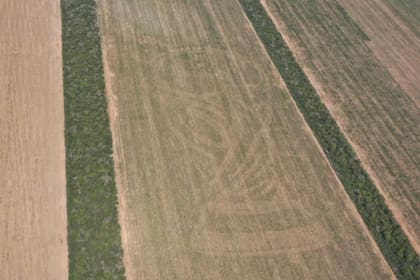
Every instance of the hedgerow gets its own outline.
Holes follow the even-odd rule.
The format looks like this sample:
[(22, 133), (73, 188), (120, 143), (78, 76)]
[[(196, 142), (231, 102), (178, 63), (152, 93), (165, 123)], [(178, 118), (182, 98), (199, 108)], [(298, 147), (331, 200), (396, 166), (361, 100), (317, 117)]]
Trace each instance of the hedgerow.
[(388, 208), (382, 196), (362, 166), (351, 146), (343, 135), (335, 121), (311, 84), (285, 42), (261, 4), (259, 0), (238, 0), (255, 29), (273, 62), (285, 81), (288, 88), (307, 122), (314, 133), (349, 195), (353, 201), (390, 266), (399, 279), (420, 279), (420, 259)]
[(67, 189), (69, 263), (69, 279), (124, 279), (124, 271), (120, 231), (117, 212), (117, 197), (112, 154), (112, 140), (107, 110), (106, 98), (104, 94), (104, 82), (100, 38), (97, 20), (95, 0), (61, 0), (62, 20), (62, 35), (65, 109), (65, 122)]

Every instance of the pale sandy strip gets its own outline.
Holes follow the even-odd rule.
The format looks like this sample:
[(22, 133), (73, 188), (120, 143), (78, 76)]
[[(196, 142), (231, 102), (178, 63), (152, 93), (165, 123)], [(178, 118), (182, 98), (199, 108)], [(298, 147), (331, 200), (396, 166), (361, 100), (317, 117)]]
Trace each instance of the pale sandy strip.
[(0, 174), (0, 280), (55, 280), (68, 279), (66, 197), (64, 123), (64, 114), (62, 72), (60, 0), (21, 1), (6, 0), (0, 2)]

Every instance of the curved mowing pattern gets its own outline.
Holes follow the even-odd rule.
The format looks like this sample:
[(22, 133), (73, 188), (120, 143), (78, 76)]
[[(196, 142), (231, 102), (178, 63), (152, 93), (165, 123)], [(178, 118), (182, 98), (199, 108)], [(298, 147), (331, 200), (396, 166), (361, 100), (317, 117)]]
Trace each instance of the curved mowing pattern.
[(117, 212), (117, 197), (112, 156), (112, 141), (105, 96), (100, 38), (96, 15), (96, 5), (94, 0), (62, 0), (63, 49), (65, 112), (65, 130), (67, 157), (66, 163), (67, 173), (68, 231), (69, 255), (69, 279), (124, 279), (124, 268), (123, 264), (120, 231)]
[(419, 258), (398, 224), (393, 217), (391, 212), (387, 207), (384, 200), (367, 174), (363, 169), (353, 150), (339, 129), (335, 121), (331, 116), (295, 59), (282, 37), (258, 0), (238, 0), (254, 27), (276, 67), (285, 80), (288, 88), (318, 140), (347, 191), (351, 197), (385, 257), (397, 276), (401, 279), (420, 279), (420, 262)]

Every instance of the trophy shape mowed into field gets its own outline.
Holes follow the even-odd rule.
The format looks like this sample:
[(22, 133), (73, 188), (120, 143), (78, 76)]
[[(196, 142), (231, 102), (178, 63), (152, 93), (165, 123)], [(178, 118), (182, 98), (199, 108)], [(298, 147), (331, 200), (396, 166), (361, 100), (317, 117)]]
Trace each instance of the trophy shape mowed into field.
[(390, 279), (393, 275), (347, 195), (332, 170), (238, 3), (234, 1), (213, 1), (145, 0), (141, 1), (105, 0), (99, 2), (107, 93), (113, 135), (126, 273), (129, 279), (341, 279), (353, 278)]

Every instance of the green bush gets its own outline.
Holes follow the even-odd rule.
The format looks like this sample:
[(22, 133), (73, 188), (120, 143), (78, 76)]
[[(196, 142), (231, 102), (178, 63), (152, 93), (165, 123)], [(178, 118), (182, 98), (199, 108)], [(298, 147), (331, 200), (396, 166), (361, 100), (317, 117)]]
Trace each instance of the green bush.
[(399, 279), (420, 279), (420, 259), (391, 213), (378, 190), (362, 167), (354, 152), (315, 90), (309, 81), (280, 34), (261, 4), (258, 0), (239, 0), (243, 9), (250, 20), (273, 62), (285, 81), (290, 92), (322, 147), (332, 165), (369, 229), (386, 259)]
[(105, 96), (101, 48), (99, 30), (97, 23), (95, 0), (61, 0), (62, 24), (65, 113), (65, 127), (66, 149), (68, 229), (69, 259), (69, 278), (74, 280), (87, 279), (124, 279), (124, 268), (122, 258), (122, 251), (120, 229), (118, 221), (117, 196), (112, 155), (112, 140)]

